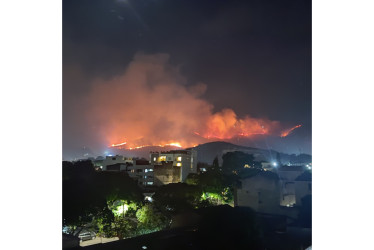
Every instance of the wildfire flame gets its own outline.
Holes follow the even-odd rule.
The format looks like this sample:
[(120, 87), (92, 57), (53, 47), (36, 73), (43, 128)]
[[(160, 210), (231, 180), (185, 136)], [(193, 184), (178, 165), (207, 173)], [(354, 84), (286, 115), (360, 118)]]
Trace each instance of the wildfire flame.
[(285, 137), (287, 136), (294, 130), (301, 127), (303, 125), (298, 125), (296, 126), (295, 126), (289, 129), (284, 131), (281, 133), (280, 137)]
[(127, 144), (127, 142), (123, 142), (124, 143), (115, 144), (113, 144), (109, 147), (119, 147)]
[[(124, 149), (126, 149), (133, 150), (142, 148), (147, 147), (155, 146), (164, 147), (170, 146), (174, 147), (183, 148), (183, 146), (178, 142), (174, 142), (166, 144), (152, 145), (142, 145), (134, 147), (129, 147)], [(125, 147), (121, 147), (126, 144), (128, 143), (126, 142), (122, 142), (124, 143), (115, 144), (111, 144), (110, 147), (114, 147), (122, 149), (123, 148)]]
[(177, 142), (174, 143), (166, 144), (164, 145), (167, 146), (172, 146), (182, 148), (181, 144)]
[[(242, 132), (232, 135), (227, 136), (223, 135), (216, 135), (212, 133), (207, 133), (204, 135), (202, 135), (198, 132), (195, 131), (192, 133), (202, 138), (210, 140), (211, 139), (217, 139), (224, 140), (231, 139), (236, 136), (245, 137), (250, 137), (254, 135), (264, 135), (269, 134), (268, 130), (266, 130), (263, 126), (261, 127), (262, 131), (257, 131), (257, 133), (253, 132), (252, 133), (248, 132)], [(161, 147), (173, 146), (174, 147), (183, 148), (182, 144), (179, 142), (172, 142), (164, 144), (160, 144), (144, 145), (129, 147), (122, 147), (127, 144), (127, 142), (123, 142), (121, 143), (115, 144), (111, 144), (110, 147), (113, 147), (121, 149), (126, 148), (124, 149), (133, 150), (148, 147), (156, 146)], [(280, 137), (283, 137), (282, 138), (287, 136), (294, 130), (301, 127), (303, 125), (297, 125), (289, 129), (282, 131)], [(198, 144), (187, 144), (187, 146), (190, 146), (194, 147), (198, 145)]]

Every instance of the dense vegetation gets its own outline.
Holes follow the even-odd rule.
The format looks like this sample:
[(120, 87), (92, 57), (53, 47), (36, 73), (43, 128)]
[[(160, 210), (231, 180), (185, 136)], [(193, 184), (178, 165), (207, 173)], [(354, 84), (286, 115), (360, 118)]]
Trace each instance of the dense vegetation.
[(63, 225), (69, 227), (72, 232), (81, 227), (90, 228), (98, 232), (99, 235), (104, 235), (108, 237), (115, 237), (124, 238), (155, 231), (162, 229), (168, 225), (168, 218), (161, 213), (152, 205), (145, 202), (142, 193), (136, 182), (125, 173), (101, 172), (96, 172), (93, 167), (91, 161), (63, 162)]

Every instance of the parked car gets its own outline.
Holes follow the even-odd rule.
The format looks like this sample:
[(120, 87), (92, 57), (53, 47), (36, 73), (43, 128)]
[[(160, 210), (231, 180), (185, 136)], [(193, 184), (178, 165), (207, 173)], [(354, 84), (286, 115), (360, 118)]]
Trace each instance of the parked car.
[(82, 241), (91, 240), (96, 238), (96, 234), (93, 232), (83, 232), (78, 235), (78, 236), (81, 242)]

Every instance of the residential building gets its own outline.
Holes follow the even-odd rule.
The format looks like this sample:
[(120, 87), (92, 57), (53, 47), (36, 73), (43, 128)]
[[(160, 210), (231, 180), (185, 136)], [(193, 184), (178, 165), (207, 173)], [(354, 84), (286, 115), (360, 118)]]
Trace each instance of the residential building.
[(192, 149), (190, 150), (176, 150), (161, 152), (151, 152), (150, 156), (151, 160), (150, 162), (153, 167), (155, 171), (154, 175), (157, 180), (158, 185), (163, 185), (171, 183), (184, 182), (187, 177), (189, 173), (197, 173), (197, 152)]
[(241, 180), (241, 187), (237, 188), (235, 192), (234, 199), (234, 205), (237, 206), (251, 207), (253, 209), (257, 212), (264, 213), (273, 213), (279, 210), (279, 194), (280, 190), (279, 179), (277, 175), (269, 171), (263, 171), (258, 174)]
[(142, 159), (144, 160), (139, 159), (141, 160), (133, 160), (133, 164), (128, 166), (127, 166), (126, 170), (130, 177), (137, 180), (139, 185), (142, 186), (153, 186), (154, 184), (154, 168), (153, 166), (149, 164), (149, 161)]
[(306, 167), (304, 166), (282, 166), (275, 170), (275, 171), (278, 175), (281, 189), (280, 190), (280, 205), (283, 206), (292, 207), (298, 205), (296, 201), (301, 199), (300, 194), (297, 195), (297, 186), (296, 179), (306, 171)]
[(310, 171), (306, 171), (303, 173), (295, 179), (295, 189), (296, 203), (298, 206), (302, 205), (302, 198), (308, 195), (312, 195), (312, 175)]
[[(106, 156), (105, 159), (101, 160), (97, 160), (97, 162), (94, 162), (94, 165), (100, 167), (103, 171), (107, 170), (107, 167), (108, 165), (123, 164), (124, 167), (127, 164), (131, 164), (133, 163), (133, 159), (130, 157), (126, 157), (119, 155), (115, 155), (117, 156)], [(121, 170), (123, 170), (122, 168)]]
[(104, 171), (115, 171), (119, 172), (122, 171), (126, 171), (130, 177), (136, 180), (140, 186), (144, 187), (145, 186), (150, 186), (154, 185), (153, 166), (149, 164), (149, 161), (144, 159), (137, 159), (129, 158), (117, 155), (113, 157), (106, 157), (102, 164), (100, 168)]
[(302, 206), (302, 198), (312, 194), (311, 189), (311, 171), (298, 167), (292, 167), (286, 166), (286, 168), (281, 167), (278, 172), (268, 171), (262, 171), (256, 175), (246, 178), (240, 180), (241, 186), (237, 188), (234, 193), (234, 202), (235, 206), (241, 206), (250, 207), (257, 212), (279, 215), (285, 215), (293, 218), (297, 217), (297, 207)]

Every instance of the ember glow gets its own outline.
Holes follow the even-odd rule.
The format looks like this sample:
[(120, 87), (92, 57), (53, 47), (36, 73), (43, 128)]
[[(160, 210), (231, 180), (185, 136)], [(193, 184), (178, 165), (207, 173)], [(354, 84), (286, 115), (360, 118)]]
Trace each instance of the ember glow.
[(298, 125), (296, 126), (295, 126), (289, 129), (284, 131), (281, 133), (281, 137), (286, 137), (287, 136), (294, 130), (301, 127), (303, 125)]
[(122, 142), (124, 143), (115, 144), (111, 144), (110, 148), (111, 147), (119, 147), (127, 144), (127, 142)]
[(109, 147), (115, 147), (121, 149), (127, 149), (131, 150), (140, 149), (146, 147), (158, 146), (159, 147), (168, 147), (166, 146), (182, 148), (183, 147), (180, 143), (176, 142), (173, 142), (168, 144), (160, 145), (162, 144), (156, 145), (143, 145), (134, 147), (130, 147), (126, 148), (127, 147), (121, 147), (127, 143), (125, 142), (126, 143), (117, 144), (113, 144)]
[(180, 143), (176, 142), (174, 143), (167, 144), (164, 146), (172, 146), (182, 148), (182, 145)]
[(207, 86), (202, 83), (193, 85), (187, 84), (187, 80), (180, 74), (179, 70), (168, 63), (168, 55), (164, 54), (149, 55), (137, 54), (123, 74), (109, 80), (96, 80), (89, 94), (86, 105), (88, 112), (87, 118), (91, 124), (95, 124), (102, 141), (107, 145), (118, 148), (134, 149), (149, 146), (160, 146), (191, 147), (195, 145), (215, 140), (226, 140), (236, 137), (250, 137), (254, 135), (279, 135), (286, 136), (296, 127), (282, 132), (283, 128), (279, 121), (274, 121), (264, 118), (254, 118), (250, 116), (238, 117), (233, 109), (224, 109), (218, 112), (213, 112), (213, 105), (202, 98)]

